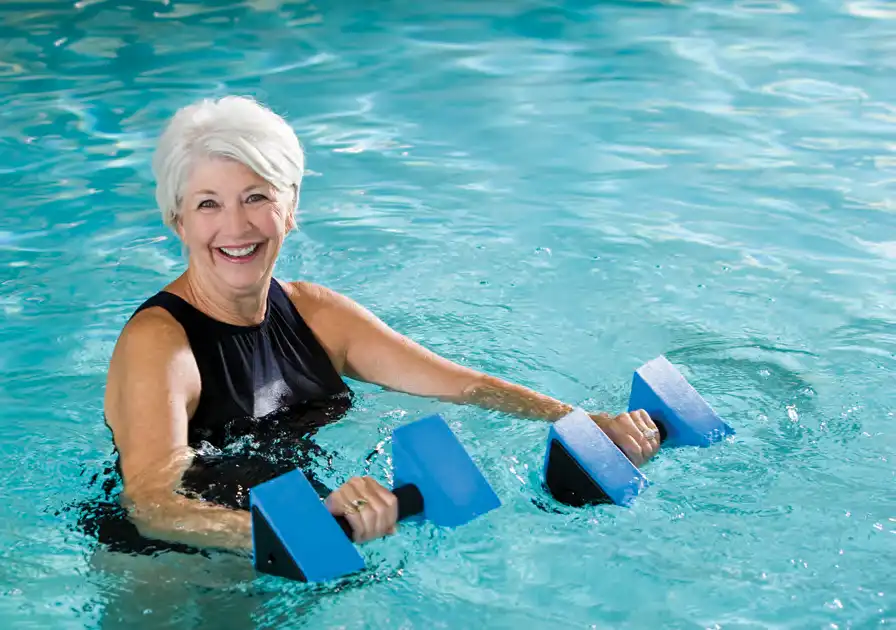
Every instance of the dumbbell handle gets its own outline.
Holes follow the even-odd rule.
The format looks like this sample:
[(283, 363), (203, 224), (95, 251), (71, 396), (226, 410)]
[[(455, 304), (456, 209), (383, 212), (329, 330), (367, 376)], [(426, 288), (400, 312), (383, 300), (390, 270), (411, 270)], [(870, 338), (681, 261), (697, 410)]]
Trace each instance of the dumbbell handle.
[(659, 432), (660, 441), (661, 445), (666, 439), (668, 434), (665, 425), (657, 418), (651, 417)]
[[(407, 484), (391, 490), (398, 500), (398, 520), (400, 521), (412, 516), (415, 516), (423, 511), (423, 497), (416, 485), (412, 484)], [(343, 516), (337, 516), (335, 519), (343, 531), (350, 540), (353, 538), (353, 531), (351, 526), (347, 519)]]

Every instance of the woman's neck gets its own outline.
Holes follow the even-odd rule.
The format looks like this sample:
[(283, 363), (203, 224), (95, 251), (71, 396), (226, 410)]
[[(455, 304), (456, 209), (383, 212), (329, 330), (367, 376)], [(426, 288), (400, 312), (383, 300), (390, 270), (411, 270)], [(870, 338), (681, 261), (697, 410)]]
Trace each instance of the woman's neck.
[(256, 325), (264, 320), (271, 277), (266, 276), (257, 288), (241, 292), (234, 292), (197, 272), (193, 268), (189, 268), (173, 285), (175, 289), (182, 293), (182, 297), (201, 311), (213, 318), (233, 325)]

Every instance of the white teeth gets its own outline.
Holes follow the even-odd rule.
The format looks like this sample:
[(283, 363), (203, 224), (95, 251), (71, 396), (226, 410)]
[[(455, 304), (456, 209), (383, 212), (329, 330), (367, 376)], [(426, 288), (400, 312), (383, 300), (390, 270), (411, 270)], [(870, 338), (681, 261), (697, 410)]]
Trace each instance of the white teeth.
[(259, 245), (258, 244), (254, 244), (243, 248), (218, 248), (223, 252), (228, 255), (234, 257), (242, 257), (250, 255), (255, 252)]

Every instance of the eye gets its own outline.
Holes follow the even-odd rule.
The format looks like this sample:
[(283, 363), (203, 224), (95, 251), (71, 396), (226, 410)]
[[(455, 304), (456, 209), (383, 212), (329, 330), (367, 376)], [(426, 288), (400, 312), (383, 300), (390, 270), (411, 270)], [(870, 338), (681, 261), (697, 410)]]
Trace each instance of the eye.
[(247, 203), (257, 203), (269, 200), (266, 196), (260, 193), (254, 193), (249, 195), (247, 199)]
[(198, 204), (198, 208), (203, 209), (213, 209), (219, 207), (216, 201), (209, 199), (207, 199), (202, 201)]

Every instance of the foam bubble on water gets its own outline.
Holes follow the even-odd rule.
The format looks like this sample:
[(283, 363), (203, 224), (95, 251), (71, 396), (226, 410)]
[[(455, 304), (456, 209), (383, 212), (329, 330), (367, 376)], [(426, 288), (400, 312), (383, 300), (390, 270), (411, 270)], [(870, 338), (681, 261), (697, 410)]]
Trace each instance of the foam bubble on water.
[(572, 61), (570, 56), (563, 51), (548, 51), (535, 53), (515, 44), (509, 44), (505, 42), (497, 41), (485, 46), (476, 46), (476, 53), (459, 58), (454, 62), (459, 67), (479, 73), (499, 77), (514, 77), (518, 82), (520, 75), (531, 77), (533, 81), (541, 80), (542, 76), (563, 73), (570, 69)]
[(687, 37), (685, 38), (677, 38), (670, 40), (672, 51), (680, 57), (695, 63), (703, 70), (711, 74), (727, 80), (740, 89), (749, 89), (748, 85), (744, 79), (733, 72), (722, 67), (719, 60), (718, 47), (711, 39)]
[(239, 74), (232, 75), (229, 79), (232, 82), (244, 80), (271, 76), (281, 74), (286, 74), (290, 72), (316, 66), (335, 63), (339, 59), (337, 56), (324, 52), (320, 52), (290, 63), (275, 65), (271, 63), (263, 63), (259, 69)]
[(80, 375), (90, 374), (101, 375), (105, 374), (115, 341), (115, 333), (110, 329), (87, 330), (82, 335), (83, 339), (70, 354), (71, 359), (68, 364), (74, 372)]
[(762, 92), (784, 97), (796, 101), (810, 103), (832, 102), (833, 103), (859, 101), (865, 102), (869, 100), (868, 94), (861, 89), (856, 87), (847, 86), (816, 79), (798, 78), (768, 84), (760, 88)]
[(861, 0), (847, 3), (845, 8), (847, 13), (854, 16), (866, 18), (892, 20), (896, 19), (896, 9), (892, 2), (875, 0)]
[(118, 55), (118, 51), (124, 44), (123, 40), (119, 38), (107, 37), (91, 36), (81, 38), (68, 45), (66, 49), (88, 57), (95, 57), (109, 59), (115, 59)]
[(654, 243), (678, 240), (715, 248), (730, 249), (736, 247), (736, 243), (726, 240), (722, 235), (694, 230), (677, 223), (658, 224), (630, 225), (628, 230)]
[(874, 242), (865, 240), (855, 236), (854, 239), (858, 245), (865, 250), (887, 259), (896, 260), (896, 241), (890, 241)]
[(4, 78), (24, 74), (24, 68), (19, 64), (0, 61), (0, 77)]
[(752, 13), (794, 14), (799, 13), (799, 8), (795, 5), (791, 3), (774, 0), (744, 0), (736, 4), (736, 8), (742, 11)]
[(15, 295), (9, 295), (0, 297), (0, 306), (2, 306), (4, 313), (8, 316), (13, 316), (21, 314), (23, 310), (23, 306), (21, 298)]

